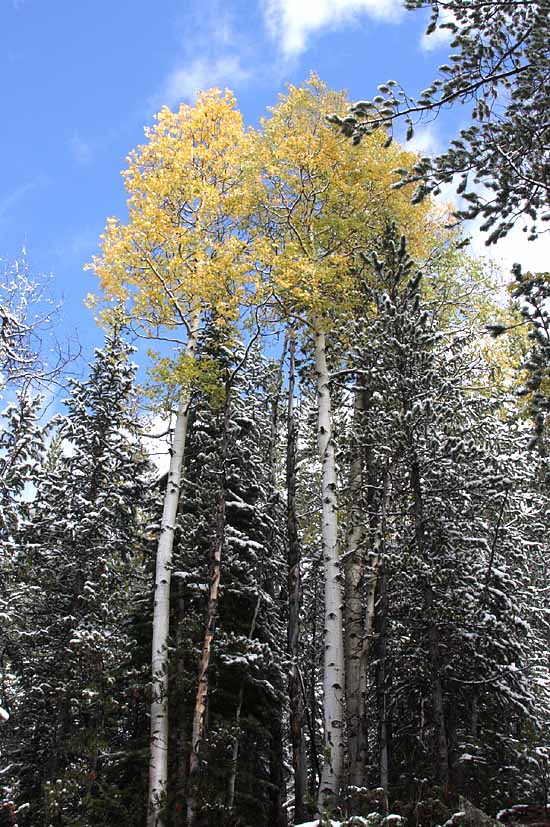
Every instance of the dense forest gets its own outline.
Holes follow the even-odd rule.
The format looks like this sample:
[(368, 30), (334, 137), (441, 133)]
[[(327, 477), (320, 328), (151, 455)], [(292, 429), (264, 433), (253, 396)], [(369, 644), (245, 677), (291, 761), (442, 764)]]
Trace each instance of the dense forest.
[[(256, 130), (246, 129), (231, 92), (201, 92), (195, 105), (161, 110), (123, 172), (129, 202), (126, 219), (109, 218), (92, 269), (100, 286), (88, 302), (106, 336), (83, 378), (72, 378), (62, 352), (54, 365), (40, 349), (42, 319), (32, 316), (35, 283), (18, 262), (6, 268), (0, 290), (0, 385), (4, 408), (0, 433), (0, 824), (4, 827), (212, 827), (287, 827), (313, 821), (374, 827), (458, 825), (461, 798), (491, 815), (520, 802), (547, 806), (550, 789), (550, 592), (549, 579), (550, 463), (547, 431), (550, 352), (549, 275), (515, 271), (509, 279), (467, 253), (447, 206), (432, 197), (439, 168), (391, 139), (384, 119), (401, 117), (381, 99), (354, 107), (314, 75), (301, 87), (290, 86)], [(485, 214), (493, 242), (506, 232), (500, 209)], [(64, 409), (52, 416), (45, 402), (62, 385)], [(162, 438), (170, 443), (168, 468), (154, 462)], [(148, 378), (137, 383), (135, 358), (149, 363)], [(382, 116), (369, 128), (368, 114), (377, 105)]]

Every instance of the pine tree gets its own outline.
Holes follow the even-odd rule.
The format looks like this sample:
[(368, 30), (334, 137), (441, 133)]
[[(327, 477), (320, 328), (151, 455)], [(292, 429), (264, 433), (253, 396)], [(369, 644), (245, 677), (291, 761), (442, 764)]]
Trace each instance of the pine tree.
[(7, 603), (17, 605), (18, 621), (11, 635), (10, 654), (17, 685), (17, 700), (10, 737), (16, 805), (27, 807), (17, 823), (38, 825), (103, 824), (114, 818), (127, 817), (125, 791), (118, 791), (117, 777), (123, 774), (130, 702), (127, 671), (131, 665), (131, 639), (124, 626), (132, 597), (133, 567), (139, 567), (146, 465), (136, 439), (132, 401), (135, 367), (127, 361), (131, 350), (115, 331), (97, 353), (86, 382), (72, 381), (67, 416), (57, 421), (57, 437), (34, 481), (36, 489), (28, 520), (16, 533), (13, 587)]
[[(279, 578), (285, 552), (280, 528), (284, 505), (274, 490), (271, 474), (271, 413), (269, 399), (274, 376), (254, 346), (242, 364), (244, 353), (222, 328), (210, 324), (202, 337), (198, 355), (206, 367), (203, 381), (198, 384), (190, 426), (181, 511), (175, 538), (175, 568), (173, 577), (172, 666), (169, 677), (173, 695), (174, 746), (169, 775), (170, 783), (165, 817), (184, 824), (185, 804), (192, 799), (191, 818), (198, 824), (232, 823), (235, 818), (253, 819), (258, 824), (281, 825), (284, 788), (282, 744), (284, 685), (279, 653), (284, 652), (283, 599)], [(201, 729), (191, 726), (197, 715), (197, 687), (199, 660), (204, 659), (205, 621), (209, 648), (207, 667), (200, 671), (205, 686), (200, 696)], [(226, 381), (239, 366), (232, 380), (230, 408), (226, 409)], [(188, 758), (194, 750), (196, 758), (188, 777)], [(212, 577), (219, 577), (212, 607)], [(218, 545), (220, 535), (220, 515), (223, 519), (221, 550)]]
[[(421, 274), (415, 274), (405, 246), (390, 235), (376, 269), (384, 291), (365, 286), (367, 302), (377, 310), (367, 332), (366, 347), (359, 346), (353, 363), (369, 391), (369, 410), (363, 421), (364, 438), (373, 457), (370, 490), (366, 545), (371, 567), (366, 602), (374, 578), (374, 620), (363, 636), (370, 656), (365, 663), (377, 714), (364, 721), (370, 748), (369, 777), (394, 798), (451, 798), (460, 791), (488, 808), (518, 793), (522, 782), (512, 773), (502, 773), (502, 758), (507, 754), (509, 766), (519, 765), (520, 743), (537, 721), (533, 659), (539, 664), (540, 638), (529, 622), (532, 584), (527, 569), (527, 548), (540, 546), (543, 534), (533, 538), (528, 523), (513, 517), (528, 507), (533, 491), (529, 465), (521, 451), (522, 431), (506, 420), (504, 403), (487, 395), (484, 365), (472, 356), (471, 343), (465, 335), (439, 333), (435, 319), (421, 309)], [(424, 785), (409, 776), (412, 763)]]

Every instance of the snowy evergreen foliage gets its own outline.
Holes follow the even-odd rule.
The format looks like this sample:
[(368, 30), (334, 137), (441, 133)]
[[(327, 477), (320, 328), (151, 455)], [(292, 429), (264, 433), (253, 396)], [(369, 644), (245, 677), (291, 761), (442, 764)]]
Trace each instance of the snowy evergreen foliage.
[(104, 824), (126, 812), (124, 787), (119, 787), (128, 757), (123, 746), (127, 742), (132, 700), (128, 688), (132, 652), (126, 621), (132, 604), (134, 569), (139, 566), (147, 466), (135, 437), (135, 411), (132, 400), (135, 369), (128, 360), (131, 350), (115, 332), (97, 354), (86, 382), (72, 382), (67, 416), (57, 419), (49, 452), (34, 476), (35, 493), (26, 520), (12, 531), (16, 545), (12, 562), (13, 574), (5, 604), (16, 620), (7, 633), (3, 657), (13, 676), (8, 689), (11, 718), (0, 734), (11, 763), (3, 778), (7, 796), (4, 812), (12, 799), (20, 825)]
[(515, 265), (513, 269), (515, 280), (514, 298), (518, 300), (523, 318), (529, 327), (529, 336), (532, 346), (524, 366), (528, 374), (527, 382), (521, 393), (529, 398), (529, 412), (534, 424), (534, 436), (531, 443), (532, 447), (540, 442), (546, 418), (550, 409), (550, 394), (548, 385), (550, 380), (550, 315), (548, 305), (550, 297), (549, 273), (522, 274), (520, 265)]
[(448, 149), (435, 158), (421, 157), (411, 171), (402, 170), (404, 181), (417, 183), (416, 201), (431, 193), (439, 193), (441, 185), (457, 181), (457, 193), (462, 195), (467, 205), (456, 213), (461, 218), (483, 218), (482, 230), (490, 231), (486, 243), (495, 243), (508, 232), (519, 218), (525, 219), (524, 229), (532, 239), (544, 231), (544, 224), (549, 218), (548, 138), (549, 127), (546, 115), (549, 103), (547, 81), (549, 65), (548, 30), (550, 7), (548, 0), (494, 0), (488, 3), (477, 0), (405, 0), (408, 10), (431, 9), (426, 35), (449, 33), (451, 53), (446, 64), (439, 66), (437, 78), (415, 99), (394, 79), (381, 84), (372, 100), (359, 101), (354, 104), (348, 117), (332, 119), (355, 141), (379, 128), (387, 129), (390, 143), (396, 121), (402, 120), (407, 126), (407, 141), (413, 137), (415, 125), (449, 105), (472, 103), (471, 121), (450, 144)]
[(422, 310), (420, 273), (414, 273), (404, 243), (388, 238), (381, 262), (375, 262), (380, 288), (365, 287), (365, 302), (377, 309), (363, 345), (358, 345), (352, 361), (368, 393), (368, 407), (363, 421), (364, 437), (369, 447), (368, 554), (384, 549), (377, 575), (377, 612), (374, 654), (370, 667), (370, 681), (378, 712), (369, 727), (371, 782), (386, 784), (392, 801), (444, 796), (455, 788), (489, 809), (533, 791), (533, 773), (525, 768), (521, 757), (532, 739), (541, 739), (540, 701), (548, 702), (540, 670), (547, 676), (542, 635), (531, 620), (538, 599), (531, 564), (545, 554), (545, 533), (536, 517), (546, 511), (545, 497), (537, 493), (530, 460), (525, 456), (525, 430), (506, 421), (506, 403), (487, 396), (482, 366), (470, 339), (437, 331), (437, 321)]
[(242, 348), (225, 339), (214, 325), (207, 327), (199, 349), (203, 365), (208, 365), (208, 379), (195, 395), (186, 451), (185, 476), (177, 530), (173, 584), (174, 598), (173, 679), (177, 686), (173, 701), (179, 747), (175, 769), (174, 808), (180, 814), (187, 782), (185, 767), (196, 684), (197, 667), (212, 572), (212, 554), (220, 497), (224, 497), (225, 517), (219, 604), (208, 679), (207, 730), (202, 749), (198, 795), (201, 824), (232, 823), (236, 812), (260, 825), (276, 824), (281, 805), (282, 743), (284, 684), (281, 666), (285, 634), (281, 571), (284, 564), (283, 503), (273, 484), (271, 466), (271, 398), (275, 373), (255, 347), (232, 379), (226, 467), (220, 467), (220, 444), (223, 437), (223, 408), (224, 382), (243, 358)]
[[(547, 529), (550, 513), (545, 431), (540, 431), (536, 451), (529, 451), (530, 425), (518, 412), (517, 399), (493, 387), (485, 358), (460, 309), (441, 297), (426, 309), (437, 287), (437, 272), (418, 273), (392, 224), (356, 277), (363, 300), (341, 330), (337, 323), (327, 349), (339, 516), (338, 548), (344, 592), (344, 649), (346, 661), (345, 783), (330, 806), (340, 823), (392, 824), (397, 817), (422, 827), (445, 823), (461, 794), (491, 813), (520, 800), (543, 802), (548, 789), (550, 603)], [(191, 405), (172, 564), (168, 672), (169, 751), (167, 795), (161, 799), (162, 827), (289, 827), (295, 810), (315, 818), (326, 739), (323, 731), (325, 620), (322, 533), (322, 477), (317, 444), (316, 375), (310, 337), (296, 335), (293, 486), (288, 477), (287, 352), (268, 362), (259, 336), (244, 347), (230, 326), (210, 318), (204, 326), (188, 383)], [(73, 382), (66, 415), (40, 426), (40, 401), (23, 393), (6, 408), (0, 439), (0, 667), (0, 749), (2, 754), (0, 826), (19, 827), (145, 827), (146, 813), (155, 549), (166, 477), (154, 478), (139, 445), (131, 350), (115, 331), (97, 354), (86, 382)], [(290, 565), (299, 567), (299, 611), (292, 621), (300, 644), (292, 655), (289, 641), (292, 611)], [(297, 801), (293, 763), (301, 742), (303, 775)], [(304, 713), (292, 718), (292, 675)], [(288, 517), (291, 494), (295, 513), (292, 555)], [(543, 353), (545, 328), (536, 335), (532, 349)], [(545, 373), (536, 388), (545, 393)]]
[(3, 413), (2, 429), (0, 433), (0, 538), (2, 559), (6, 564), (10, 555), (8, 549), (13, 534), (28, 516), (29, 507), (24, 498), (26, 488), (32, 484), (45, 450), (45, 440), (44, 429), (39, 425), (42, 403), (40, 396), (31, 397), (28, 393), (17, 393), (15, 401), (9, 404)]

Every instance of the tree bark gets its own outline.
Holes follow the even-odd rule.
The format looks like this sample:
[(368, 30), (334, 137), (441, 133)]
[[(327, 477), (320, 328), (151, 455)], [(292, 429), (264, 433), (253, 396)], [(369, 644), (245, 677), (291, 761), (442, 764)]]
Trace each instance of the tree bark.
[(211, 579), (206, 621), (199, 667), (198, 684), (194, 711), (190, 759), (187, 810), (188, 827), (195, 827), (197, 816), (196, 783), (199, 770), (200, 753), (205, 730), (205, 719), (209, 689), (209, 668), (215, 633), (218, 608), (222, 553), (225, 530), (226, 500), (226, 471), (231, 403), (231, 385), (228, 380), (225, 387), (225, 395), (222, 438), (220, 454), (221, 476), (216, 513), (215, 532), (211, 564)]
[(283, 729), (279, 711), (277, 711), (273, 718), (271, 725), (270, 764), (270, 786), (269, 790), (270, 804), (270, 827), (288, 827), (288, 816), (284, 805), (286, 797), (286, 787), (284, 775), (284, 762)]
[(329, 383), (330, 379), (326, 359), (326, 336), (320, 321), (315, 326), (315, 363), (317, 379), (318, 425), (318, 443), (322, 472), (322, 544), (324, 563), (325, 604), (324, 611), (324, 672), (323, 679), (324, 701), (324, 761), (318, 799), (318, 808), (320, 812), (337, 805), (341, 786), (344, 766), (344, 660), (341, 575), (338, 548), (338, 528), (335, 454), (332, 427), (331, 400)]
[(380, 786), (384, 791), (384, 802), (386, 815), (389, 811), (388, 793), (389, 783), (389, 735), (387, 701), (386, 671), (387, 639), (386, 634), (388, 607), (387, 575), (381, 565), (377, 575), (378, 591), (378, 598), (376, 608), (377, 639), (376, 641), (377, 655), (376, 684), (378, 715), (379, 755), (379, 776)]
[(290, 725), (290, 734), (294, 775), (294, 819), (295, 823), (306, 822), (308, 815), (304, 802), (307, 783), (307, 773), (304, 734), (304, 700), (299, 669), (300, 649), (300, 619), (302, 594), (301, 575), (301, 548), (296, 515), (296, 442), (297, 438), (296, 419), (294, 404), (295, 378), (295, 339), (291, 332), (289, 340), (289, 374), (288, 397), (286, 474), (287, 494), (288, 577), (288, 650), (291, 660), (291, 668), (288, 685)]
[[(162, 803), (167, 791), (168, 763), (168, 655), (171, 567), (175, 526), (178, 507), (191, 395), (189, 391), (184, 391), (180, 396), (171, 453), (156, 560), (155, 593), (153, 619), (152, 664), (152, 684), (149, 784), (147, 827), (159, 827), (163, 824)], [(185, 355), (189, 358), (195, 358), (201, 313), (197, 311), (192, 315)]]
[[(228, 784), (227, 803), (227, 808), (230, 812), (234, 807), (235, 791), (238, 763), (240, 732), (240, 723), (246, 680), (246, 673), (242, 679), (239, 691), (235, 716), (235, 720), (236, 734), (233, 742), (231, 768)], [(256, 624), (261, 602), (261, 596), (258, 595), (248, 637), (252, 641), (255, 630)]]
[[(428, 625), (427, 637), (428, 641), (428, 653), (430, 665), (432, 711), (434, 730), (434, 773), (436, 779), (447, 792), (450, 778), (449, 753), (444, 706), (443, 691), (440, 674), (440, 652), (439, 635), (433, 613), (434, 593), (430, 582), (426, 580), (423, 587), (424, 607)], [(422, 489), (417, 458), (413, 455), (411, 466), (411, 479), (413, 498), (413, 512), (416, 541), (420, 555), (424, 557), (426, 543)]]
[[(175, 708), (174, 712), (175, 730), (174, 747), (176, 752), (175, 759), (175, 773), (174, 788), (175, 808), (173, 816), (174, 827), (185, 827), (186, 816), (184, 802), (186, 800), (189, 741), (187, 729), (187, 709), (181, 698), (176, 698), (175, 703), (172, 694), (172, 704)], [(176, 668), (180, 695), (182, 694), (182, 690), (186, 667), (182, 654), (184, 637), (188, 619), (185, 614), (184, 591), (183, 583), (179, 580), (177, 594), (177, 628), (175, 644), (177, 661)]]

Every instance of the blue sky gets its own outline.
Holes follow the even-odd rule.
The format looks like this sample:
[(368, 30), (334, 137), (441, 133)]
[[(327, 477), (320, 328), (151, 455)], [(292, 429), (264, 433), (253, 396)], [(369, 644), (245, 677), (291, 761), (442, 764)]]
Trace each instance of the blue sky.
[[(445, 61), (448, 50), (444, 37), (427, 41), (422, 35), (426, 18), (421, 14), (402, 11), (400, 0), (179, 0), (79, 0), (0, 0), (0, 96), (4, 116), (0, 140), (2, 171), (0, 182), (0, 258), (15, 257), (25, 245), (32, 271), (53, 273), (53, 293), (65, 296), (64, 322), (67, 329), (76, 328), (88, 355), (102, 337), (82, 303), (85, 295), (96, 288), (93, 274), (83, 272), (83, 264), (91, 258), (108, 215), (125, 216), (125, 197), (120, 174), (129, 151), (143, 140), (143, 128), (163, 103), (175, 108), (180, 101), (192, 102), (198, 88), (229, 87), (235, 92), (246, 122), (254, 125), (288, 83), (301, 83), (313, 69), (333, 88), (347, 88), (352, 99), (371, 97), (379, 83), (393, 77), (414, 94), (428, 85), (438, 64)], [(417, 131), (416, 146), (423, 151), (436, 151), (467, 118), (460, 109)], [(499, 248), (507, 266), (524, 243), (523, 235)], [(542, 247), (529, 246), (530, 266), (542, 255)]]

